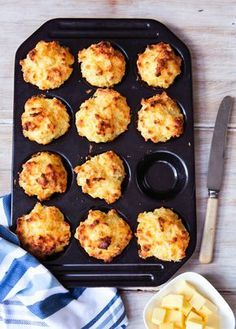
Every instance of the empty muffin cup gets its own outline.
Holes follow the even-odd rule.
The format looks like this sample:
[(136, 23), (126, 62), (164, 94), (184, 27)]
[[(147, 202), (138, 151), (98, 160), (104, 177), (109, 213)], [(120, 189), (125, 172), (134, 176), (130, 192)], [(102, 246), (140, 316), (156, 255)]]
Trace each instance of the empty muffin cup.
[(159, 200), (163, 200), (170, 199), (174, 197), (182, 191), (187, 181), (187, 170), (183, 163), (175, 154), (169, 152), (163, 151), (147, 154), (138, 164), (136, 174), (137, 179), (137, 183), (142, 192), (148, 196), (155, 199)]

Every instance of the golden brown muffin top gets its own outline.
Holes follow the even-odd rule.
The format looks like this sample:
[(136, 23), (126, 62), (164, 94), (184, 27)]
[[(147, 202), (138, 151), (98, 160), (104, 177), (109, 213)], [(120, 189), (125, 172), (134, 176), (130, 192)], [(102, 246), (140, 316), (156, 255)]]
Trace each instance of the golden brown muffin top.
[(81, 65), (82, 76), (88, 81), (91, 85), (99, 87), (111, 87), (120, 82), (125, 74), (125, 68), (126, 64), (125, 59), (122, 53), (118, 50), (113, 48), (109, 42), (102, 41), (96, 44), (93, 44), (87, 48), (79, 51), (78, 56), (78, 60)]
[(132, 232), (129, 226), (117, 213), (113, 208), (107, 213), (97, 210), (90, 210), (87, 219), (79, 224), (75, 234), (75, 238), (78, 239), (81, 245), (89, 255), (95, 258), (103, 260), (105, 262), (111, 262), (113, 258), (120, 254), (129, 243), (132, 237)]
[(17, 220), (17, 226), (16, 233), (20, 241), (24, 248), (37, 257), (42, 259), (62, 251), (69, 243), (71, 235), (70, 229), (70, 225), (65, 221), (64, 216), (59, 209), (53, 206), (44, 206), (39, 203), (37, 203), (28, 215), (24, 215)]
[(144, 259), (153, 256), (159, 259), (166, 261), (179, 261), (185, 257), (185, 252), (188, 246), (190, 240), (188, 231), (187, 231), (178, 215), (170, 209), (165, 208), (161, 207), (163, 208), (156, 209), (152, 212), (148, 212), (140, 213), (138, 217), (138, 224), (137, 231), (136, 235), (138, 239), (138, 244), (140, 248), (139, 252), (139, 256)]
[(22, 115), (21, 119), (23, 131), (24, 136), (28, 138), (32, 141), (45, 145), (65, 134), (69, 127), (69, 122), (70, 118), (67, 112), (66, 106), (57, 98), (47, 98), (43, 95), (36, 95), (27, 100), (25, 104), (25, 109)]
[(116, 91), (111, 89), (97, 89), (93, 96), (81, 104), (79, 111), (76, 114), (76, 124), (77, 130), (79, 135), (86, 137), (89, 141), (98, 143), (111, 141), (113, 140), (122, 133), (127, 130), (127, 128), (130, 122), (130, 109), (126, 101), (126, 98), (124, 97)]
[(49, 199), (54, 193), (65, 193), (67, 186), (67, 172), (63, 164), (60, 156), (56, 154), (48, 152), (39, 152), (31, 157), (30, 159), (23, 164), (21, 173), (19, 175), (19, 184), (24, 190), (27, 195), (32, 196), (36, 196), (40, 201)]
[(23, 77), (25, 81), (37, 86), (40, 90), (53, 89), (60, 87), (70, 76), (73, 70), (72, 66), (74, 62), (74, 56), (70, 53), (69, 48), (61, 46), (58, 42), (54, 41), (49, 42), (43, 41), (39, 41), (35, 47), (27, 54), (26, 58), (20, 61), (20, 65), (22, 66)]
[(124, 167), (123, 162), (120, 158), (115, 152), (111, 151), (107, 151), (107, 152), (97, 155), (88, 160), (84, 164), (77, 166), (74, 170), (77, 174), (77, 184), (82, 187), (82, 192), (88, 194), (94, 198), (98, 198), (103, 199), (108, 203), (112, 203), (119, 199), (121, 195), (121, 186), (125, 176), (125, 171)]
[(138, 55), (137, 65), (139, 74), (142, 80), (146, 82), (150, 86), (156, 87), (167, 88), (172, 84), (177, 75), (181, 74), (181, 57), (177, 56), (170, 45), (166, 43), (161, 42), (157, 44), (148, 45), (144, 52)]
[(164, 142), (173, 137), (179, 137), (183, 132), (184, 121), (184, 117), (179, 107), (176, 102), (172, 99), (164, 92), (148, 99), (144, 99), (141, 101), (142, 107), (138, 113), (138, 124), (137, 128), (146, 141), (150, 139), (153, 143)]

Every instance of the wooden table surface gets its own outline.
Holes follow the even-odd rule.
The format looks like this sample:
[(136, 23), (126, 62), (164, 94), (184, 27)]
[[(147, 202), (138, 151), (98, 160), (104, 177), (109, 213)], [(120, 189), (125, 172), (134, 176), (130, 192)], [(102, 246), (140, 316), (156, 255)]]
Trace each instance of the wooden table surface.
[[(227, 95), (236, 96), (236, 0), (214, 0), (210, 1), (194, 0), (183, 1), (179, 0), (170, 1), (140, 0), (111, 0), (107, 1), (91, 0), (44, 1), (20, 0), (0, 1), (0, 19), (1, 23), (0, 44), (1, 53), (0, 68), (0, 195), (10, 191), (13, 93), (13, 72), (15, 51), (20, 44), (45, 21), (55, 17), (154, 18), (163, 22), (183, 40), (191, 48), (193, 64), (194, 93), (195, 137), (196, 161), (197, 202), (198, 228), (198, 241), (201, 236), (202, 228), (205, 212), (207, 195), (206, 184), (208, 156), (217, 108), (222, 98)], [(236, 111), (234, 111), (230, 124), (227, 147), (224, 185), (221, 193), (214, 263), (207, 265), (200, 265), (198, 260), (199, 242), (195, 253), (189, 262), (178, 272), (195, 271), (206, 276), (223, 295), (236, 312), (236, 179)], [(126, 291), (122, 291), (130, 322), (129, 328), (137, 329), (143, 328), (142, 317), (143, 308), (148, 299), (153, 295), (152, 291)]]

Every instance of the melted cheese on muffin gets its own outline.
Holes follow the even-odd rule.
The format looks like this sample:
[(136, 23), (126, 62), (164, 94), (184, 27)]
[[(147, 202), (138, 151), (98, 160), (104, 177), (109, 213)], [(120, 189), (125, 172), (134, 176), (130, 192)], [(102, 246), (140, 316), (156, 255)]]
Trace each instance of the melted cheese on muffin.
[(181, 58), (175, 54), (173, 50), (170, 45), (162, 42), (147, 46), (146, 50), (142, 53), (138, 55), (137, 65), (139, 74), (142, 80), (146, 82), (150, 86), (165, 88), (167, 88), (172, 84), (174, 80), (181, 72)]
[(153, 256), (159, 259), (166, 261), (179, 261), (185, 257), (185, 252), (188, 246), (190, 238), (188, 233), (181, 220), (176, 213), (174, 213), (171, 209), (167, 209), (162, 207), (163, 208), (156, 209), (152, 212), (148, 212), (140, 213), (138, 217), (138, 224), (137, 231), (136, 235), (138, 239), (138, 244), (140, 248), (139, 252), (139, 256), (144, 259)]
[(103, 260), (105, 262), (111, 262), (113, 258), (120, 254), (125, 248), (129, 243), (132, 237), (132, 232), (129, 226), (117, 213), (113, 208), (107, 213), (97, 210), (90, 210), (87, 219), (79, 224), (78, 228), (76, 229), (75, 238), (78, 239), (81, 245), (90, 256), (99, 259)]
[(27, 195), (32, 196), (36, 196), (40, 201), (49, 199), (54, 193), (65, 193), (67, 186), (67, 172), (65, 168), (59, 155), (54, 154), (49, 152), (39, 152), (31, 157), (30, 159), (23, 164), (22, 168), (23, 168), (19, 176), (19, 184), (24, 190)]
[(143, 99), (141, 103), (142, 107), (138, 113), (138, 125), (137, 129), (139, 130), (146, 141), (150, 139), (153, 143), (164, 142), (173, 137), (179, 137), (183, 133), (184, 119), (183, 115), (179, 107), (176, 102), (172, 99), (164, 92), (162, 94), (158, 94), (148, 99)]
[(65, 106), (59, 99), (55, 98), (47, 98), (43, 95), (37, 95), (39, 96), (34, 96), (27, 100), (25, 104), (25, 110), (21, 118), (22, 125), (23, 131), (24, 136), (31, 140), (44, 145), (50, 143), (54, 139), (56, 139), (65, 134), (69, 127), (69, 121), (70, 119)]
[(81, 136), (85, 136), (89, 141), (98, 143), (111, 141), (113, 140), (122, 133), (127, 130), (127, 128), (130, 122), (130, 109), (127, 104), (126, 99), (115, 90), (107, 89), (98, 89), (93, 96), (80, 105), (80, 110), (76, 114), (76, 123), (78, 134)]
[(71, 235), (70, 229), (70, 225), (65, 221), (64, 216), (59, 209), (53, 206), (44, 206), (39, 203), (37, 203), (30, 213), (21, 217), (17, 221), (17, 226), (16, 233), (24, 248), (34, 255), (40, 258), (44, 258), (46, 257), (62, 251), (69, 243)]
[(120, 51), (113, 48), (109, 42), (102, 42), (92, 45), (86, 49), (79, 51), (78, 56), (78, 60), (81, 65), (82, 76), (88, 81), (91, 85), (99, 87), (111, 87), (121, 81), (125, 73), (125, 68), (126, 64), (125, 59), (123, 55)]
[(20, 61), (20, 65), (22, 66), (23, 77), (25, 81), (37, 86), (41, 90), (58, 88), (69, 78), (73, 70), (72, 66), (74, 62), (74, 58), (67, 47), (60, 46), (59, 42), (53, 41), (51, 42), (41, 41), (27, 54), (26, 58)]
[(93, 157), (81, 165), (76, 167), (74, 170), (77, 174), (77, 184), (82, 187), (82, 192), (90, 195), (91, 197), (96, 198), (104, 199), (108, 203), (112, 203), (119, 199), (121, 195), (121, 187), (123, 180), (125, 176), (125, 171), (124, 167), (123, 162), (113, 151), (109, 151)]

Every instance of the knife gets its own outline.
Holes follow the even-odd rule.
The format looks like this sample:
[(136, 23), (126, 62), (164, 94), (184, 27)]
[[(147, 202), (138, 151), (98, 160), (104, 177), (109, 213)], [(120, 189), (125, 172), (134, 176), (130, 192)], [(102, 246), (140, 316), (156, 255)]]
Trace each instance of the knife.
[(202, 263), (209, 263), (212, 261), (213, 255), (215, 236), (217, 218), (218, 204), (218, 199), (220, 190), (222, 185), (224, 169), (224, 159), (226, 143), (227, 131), (228, 124), (230, 117), (231, 111), (233, 107), (233, 98), (227, 95), (222, 101), (219, 108), (216, 120), (211, 146), (208, 168), (207, 186), (208, 190), (208, 198), (206, 215), (201, 246), (200, 250), (199, 261)]

